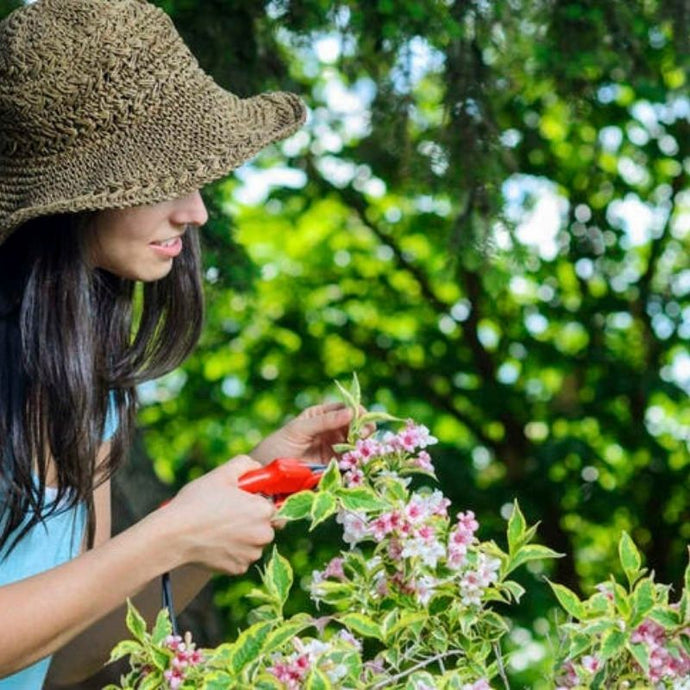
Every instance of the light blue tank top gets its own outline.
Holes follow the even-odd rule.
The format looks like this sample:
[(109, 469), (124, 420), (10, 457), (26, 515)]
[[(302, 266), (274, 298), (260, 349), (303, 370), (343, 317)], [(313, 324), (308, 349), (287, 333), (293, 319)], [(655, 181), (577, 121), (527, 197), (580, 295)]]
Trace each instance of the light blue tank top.
[[(7, 549), (0, 550), (0, 587), (37, 574), (58, 566), (76, 557), (82, 550), (86, 521), (86, 508), (83, 503), (71, 508), (60, 510), (60, 507), (41, 524), (35, 525), (17, 545), (7, 560), (1, 560)], [(40, 690), (43, 686), (52, 657), (47, 657), (13, 675), (0, 680), (0, 690)], [(118, 429), (118, 419), (114, 405), (114, 399), (111, 397), (102, 440), (109, 440)], [(54, 501), (57, 490), (49, 487), (46, 490), (46, 502)]]

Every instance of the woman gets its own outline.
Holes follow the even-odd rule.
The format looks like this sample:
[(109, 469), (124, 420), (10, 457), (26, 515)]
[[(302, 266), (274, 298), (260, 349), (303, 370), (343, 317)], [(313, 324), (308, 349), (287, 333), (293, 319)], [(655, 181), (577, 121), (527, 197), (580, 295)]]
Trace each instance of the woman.
[(159, 606), (158, 576), (171, 570), (178, 603), (184, 605), (207, 581), (211, 572), (244, 573), (274, 536), (272, 502), (237, 489), (238, 476), (280, 455), (326, 460), (331, 444), (343, 438), (350, 416), (342, 406), (315, 406), (263, 441), (250, 455), (237, 457), (183, 488), (170, 503), (111, 539), (109, 481), (131, 441), (138, 383), (165, 374), (183, 361), (198, 340), (203, 312), (197, 231), (208, 219), (198, 188), (223, 176), (270, 143), (290, 135), (304, 122), (305, 108), (297, 96), (272, 92), (243, 100), (222, 89), (198, 67), (165, 14), (143, 0), (40, 0), (13, 13), (0, 24), (0, 674), (0, 688), (41, 688), (52, 655), (57, 652), (50, 675), (57, 681), (72, 682), (96, 669), (122, 634), (122, 602), (136, 594), (136, 605), (151, 617)]

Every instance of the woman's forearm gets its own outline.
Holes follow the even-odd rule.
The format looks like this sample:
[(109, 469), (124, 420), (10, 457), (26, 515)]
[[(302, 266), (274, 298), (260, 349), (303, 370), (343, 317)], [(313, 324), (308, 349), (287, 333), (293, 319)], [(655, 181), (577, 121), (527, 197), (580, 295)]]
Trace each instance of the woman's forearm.
[(155, 513), (106, 543), (56, 568), (0, 588), (0, 677), (5, 677), (53, 653), (101, 618), (116, 609), (128, 597), (132, 597), (163, 572), (179, 566), (175, 550), (165, 547), (171, 536), (165, 519)]
[[(117, 642), (130, 636), (125, 624), (126, 606), (121, 605), (85, 630), (58, 652), (51, 663), (49, 679), (55, 685), (71, 685), (97, 672), (107, 662), (110, 652)], [(174, 594), (174, 601), (177, 612), (183, 610), (209, 580), (211, 574), (207, 569), (189, 564), (170, 573)], [(156, 578), (131, 600), (137, 609), (151, 626), (161, 606), (161, 585), (160, 578)]]

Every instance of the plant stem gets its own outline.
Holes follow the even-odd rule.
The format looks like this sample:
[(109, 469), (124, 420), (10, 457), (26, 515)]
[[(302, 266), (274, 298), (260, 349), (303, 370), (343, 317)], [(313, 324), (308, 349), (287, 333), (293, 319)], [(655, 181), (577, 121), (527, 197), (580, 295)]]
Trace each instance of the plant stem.
[(438, 654), (422, 661), (407, 669), (372, 686), (372, 690), (377, 690), (380, 688), (390, 687), (391, 684), (411, 674), (416, 671), (429, 665), (437, 661), (441, 661), (446, 658), (462, 655), (462, 652), (458, 650), (450, 650), (450, 651)]
[(510, 690), (510, 685), (506, 674), (501, 651), (499, 644), (496, 641), (493, 645), (494, 653), (496, 657), (499, 673), (502, 680), (506, 689), (506, 690)]

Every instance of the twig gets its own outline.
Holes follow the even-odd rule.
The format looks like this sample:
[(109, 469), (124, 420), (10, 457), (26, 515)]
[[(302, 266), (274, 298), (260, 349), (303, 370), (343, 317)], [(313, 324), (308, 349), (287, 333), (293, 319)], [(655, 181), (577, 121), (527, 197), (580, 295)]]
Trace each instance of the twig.
[(506, 690), (510, 690), (509, 682), (506, 674), (501, 651), (499, 644), (497, 642), (493, 642), (493, 647), (497, 662), (499, 674), (505, 686)]
[(389, 687), (389, 685), (415, 672), (416, 671), (437, 661), (441, 661), (446, 658), (453, 656), (459, 656), (463, 654), (460, 650), (451, 650), (447, 652), (442, 653), (418, 663), (410, 668), (372, 686), (372, 690), (376, 690), (380, 688)]

